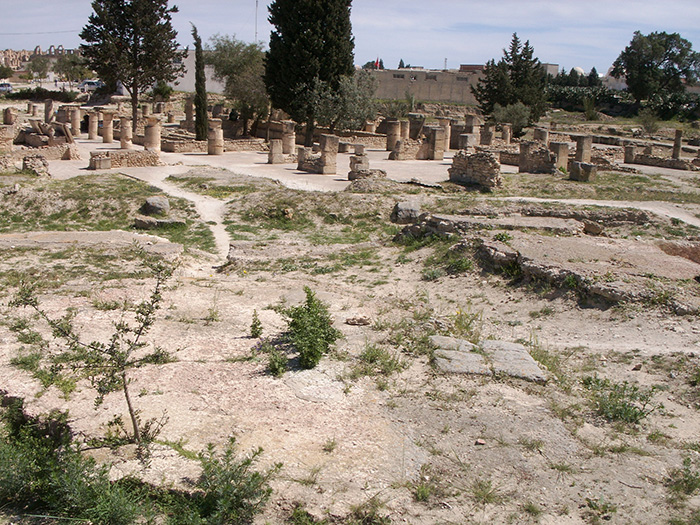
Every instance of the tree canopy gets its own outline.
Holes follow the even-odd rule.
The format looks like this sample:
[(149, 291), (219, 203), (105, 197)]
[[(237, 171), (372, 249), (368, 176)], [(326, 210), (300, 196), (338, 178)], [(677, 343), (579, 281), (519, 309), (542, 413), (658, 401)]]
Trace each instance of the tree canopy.
[(84, 58), (76, 54), (66, 54), (59, 57), (55, 63), (53, 68), (54, 72), (69, 81), (69, 83), (78, 82), (83, 79), (87, 78), (91, 76), (91, 71), (87, 66)]
[(14, 70), (8, 66), (7, 66), (0, 64), (0, 79), (5, 79), (10, 78), (14, 74)]
[(354, 72), (353, 56), (354, 42), (350, 20), (351, 0), (275, 0), (269, 7), (269, 20), (273, 27), (265, 62), (265, 83), (273, 106), (285, 111), (296, 121), (307, 125), (305, 144), (311, 144), (316, 116), (318, 93), (322, 89), (338, 90), (342, 76), (352, 76)]
[(180, 51), (176, 40), (177, 32), (172, 28), (171, 15), (178, 12), (177, 6), (168, 7), (168, 0), (92, 0), (93, 12), (79, 35), (85, 43), (79, 47), (88, 64), (107, 85), (115, 86), (120, 81), (131, 97), (134, 128), (136, 124), (139, 94), (145, 92), (158, 82), (171, 82), (183, 69), (182, 62), (187, 51)]
[(194, 99), (195, 115), (195, 132), (196, 140), (206, 140), (208, 135), (208, 124), (207, 101), (206, 85), (205, 64), (201, 38), (198, 33), (196, 26), (192, 25), (192, 34), (195, 46), (195, 95)]
[(214, 67), (215, 77), (225, 83), (225, 96), (234, 102), (234, 106), (239, 112), (244, 121), (244, 133), (247, 133), (247, 122), (252, 119), (256, 120), (266, 115), (269, 107), (269, 100), (263, 78), (264, 72), (264, 60), (265, 54), (260, 43), (245, 43), (232, 36), (213, 35), (210, 40), (207, 53), (206, 61)]
[(337, 129), (350, 130), (359, 130), (363, 128), (366, 122), (376, 119), (377, 105), (374, 98), (378, 80), (367, 70), (358, 70), (352, 77), (348, 76), (342, 76), (338, 90), (333, 91), (329, 89), (320, 94), (317, 116), (319, 124), (330, 127), (331, 133)]
[(653, 32), (644, 36), (640, 31), (636, 31), (630, 43), (621, 53), (613, 64), (612, 76), (626, 79), (628, 90), (633, 96), (638, 104), (656, 94), (668, 95), (684, 93), (685, 85), (694, 85), (700, 74), (700, 53), (692, 51), (692, 44), (677, 33)]
[(515, 32), (509, 48), (504, 50), (504, 56), (497, 62), (492, 59), (485, 65), (483, 78), (472, 90), (481, 110), (486, 114), (492, 114), (495, 105), (506, 106), (521, 102), (530, 109), (530, 121), (535, 122), (544, 114), (546, 97), (545, 88), (546, 74), (540, 62), (534, 55), (534, 50), (527, 40), (523, 45)]

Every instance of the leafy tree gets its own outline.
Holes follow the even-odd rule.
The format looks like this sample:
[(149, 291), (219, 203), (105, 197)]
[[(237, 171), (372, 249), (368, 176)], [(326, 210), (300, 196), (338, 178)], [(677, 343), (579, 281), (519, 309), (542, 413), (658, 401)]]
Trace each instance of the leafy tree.
[(342, 76), (351, 76), (354, 71), (353, 58), (354, 40), (352, 36), (350, 16), (351, 0), (274, 0), (269, 7), (269, 20), (273, 27), (265, 63), (265, 83), (273, 105), (285, 111), (297, 122), (306, 124), (305, 145), (311, 146), (316, 116), (318, 94), (324, 85), (332, 91), (338, 91)]
[(0, 79), (7, 79), (11, 77), (14, 73), (13, 69), (9, 67), (4, 65), (0, 65)]
[(50, 67), (50, 60), (47, 56), (41, 55), (35, 55), (30, 61), (28, 65), (28, 72), (31, 73), (33, 78), (38, 78), (41, 85), (41, 80), (46, 78)]
[(595, 67), (593, 67), (589, 73), (587, 77), (587, 87), (602, 87), (602, 81)]
[(356, 71), (353, 76), (345, 76), (341, 78), (338, 90), (334, 91), (327, 89), (320, 94), (318, 113), (318, 124), (329, 126), (331, 133), (338, 129), (346, 129), (355, 130), (362, 129), (366, 122), (375, 119), (377, 112), (377, 105), (374, 98), (377, 84), (377, 79), (366, 70)]
[(214, 35), (211, 39), (206, 61), (213, 66), (216, 78), (225, 82), (225, 96), (233, 101), (244, 122), (244, 134), (248, 132), (248, 120), (256, 121), (267, 114), (269, 106), (269, 100), (263, 78), (264, 72), (264, 54), (261, 43), (246, 43), (229, 36)]
[(403, 59), (400, 59), (400, 61), (398, 65), (399, 70), (400, 69), (405, 68), (405, 65)]
[(484, 78), (472, 90), (481, 110), (487, 114), (491, 114), (496, 103), (504, 107), (520, 102), (529, 107), (530, 111), (530, 122), (536, 122), (544, 114), (546, 97), (545, 89), (546, 74), (540, 62), (534, 55), (534, 50), (527, 40), (523, 45), (515, 32), (509, 48), (504, 51), (504, 56), (496, 63), (493, 59), (488, 62), (484, 69)]
[(201, 38), (198, 33), (196, 26), (192, 25), (192, 34), (195, 45), (195, 96), (194, 100), (195, 112), (195, 130), (196, 140), (207, 140), (208, 130), (207, 98), (206, 85), (205, 64)]
[(59, 57), (55, 63), (53, 69), (55, 73), (59, 74), (62, 78), (67, 79), (71, 88), (73, 82), (78, 82), (85, 78), (91, 76), (91, 71), (87, 66), (84, 58), (76, 54), (64, 54)]
[(516, 103), (504, 107), (497, 103), (494, 106), (492, 117), (493, 121), (499, 124), (508, 123), (512, 125), (512, 131), (515, 137), (519, 137), (523, 135), (523, 129), (527, 126), (530, 119), (530, 109), (521, 102)]
[(32, 344), (33, 349), (14, 360), (16, 365), (33, 373), (45, 388), (54, 384), (68, 394), (75, 386), (75, 382), (81, 378), (87, 378), (96, 392), (95, 406), (99, 406), (107, 394), (120, 390), (124, 396), (133, 430), (132, 441), (140, 445), (144, 444), (155, 435), (163, 423), (156, 420), (150, 420), (142, 424), (138, 412), (133, 404), (129, 388), (131, 371), (149, 364), (162, 364), (172, 360), (168, 353), (156, 346), (150, 353), (144, 351), (148, 344), (143, 340), (155, 321), (155, 316), (162, 300), (161, 292), (163, 285), (173, 272), (173, 266), (164, 262), (144, 260), (156, 279), (155, 286), (149, 298), (134, 306), (132, 323), (124, 319), (115, 322), (113, 334), (104, 342), (99, 340), (84, 343), (73, 324), (74, 313), (70, 311), (60, 318), (53, 318), (40, 306), (33, 284), (23, 283), (10, 306), (29, 308), (51, 331), (53, 340), (47, 340), (32, 328), (28, 320), (19, 318), (12, 328), (21, 342)]
[(630, 43), (615, 60), (611, 74), (616, 78), (625, 77), (628, 89), (638, 105), (654, 95), (667, 95), (684, 93), (686, 85), (694, 85), (700, 74), (700, 53), (692, 51), (692, 44), (677, 33), (655, 32), (645, 35), (636, 30)]
[(132, 104), (132, 125), (136, 130), (139, 93), (145, 92), (159, 81), (172, 82), (183, 69), (182, 61), (187, 52), (178, 50), (177, 35), (171, 24), (171, 15), (179, 11), (176, 6), (168, 7), (168, 0), (92, 0), (93, 12), (79, 35), (86, 44), (81, 44), (80, 49), (88, 64), (107, 85), (115, 86), (119, 81), (130, 95)]

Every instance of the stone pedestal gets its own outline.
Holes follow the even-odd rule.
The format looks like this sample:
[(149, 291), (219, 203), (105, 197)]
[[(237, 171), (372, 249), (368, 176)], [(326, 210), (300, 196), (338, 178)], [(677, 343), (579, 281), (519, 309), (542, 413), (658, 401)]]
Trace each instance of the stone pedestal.
[(683, 132), (680, 128), (675, 131), (674, 146), (673, 144), (672, 157), (674, 159), (680, 159), (682, 144), (682, 136)]
[(151, 115), (151, 107), (149, 103), (143, 103), (141, 107), (142, 115), (145, 119), (146, 118)]
[(16, 116), (15, 112), (13, 108), (7, 107), (3, 112), (3, 124), (6, 125), (14, 125), (16, 121)]
[(633, 145), (627, 145), (624, 149), (624, 164), (631, 164), (635, 163), (635, 159), (637, 151), (637, 147)]
[(103, 122), (102, 131), (103, 143), (113, 143), (113, 120), (114, 112), (112, 111), (104, 110), (102, 113), (102, 118)]
[(88, 113), (88, 140), (95, 140), (98, 138), (99, 120), (99, 113), (96, 111), (92, 111)]
[(512, 125), (508, 124), (503, 124), (501, 125), (502, 135), (502, 139), (506, 145), (510, 144), (512, 140)]
[(31, 114), (33, 117), (37, 117), (39, 112), (39, 105), (37, 104), (32, 104), (31, 113)]
[(438, 117), (437, 120), (440, 126), (444, 131), (444, 151), (448, 151), (450, 149), (451, 131), (451, 119), (446, 117)]
[(430, 135), (428, 153), (428, 160), (444, 160), (445, 129), (441, 127), (437, 127), (430, 130)]
[(369, 122), (365, 124), (364, 131), (370, 133), (376, 133), (376, 130), (377, 126), (375, 122)]
[(281, 139), (270, 139), (270, 147), (268, 155), (268, 164), (283, 164), (285, 160), (283, 152), (283, 145)]
[(167, 121), (170, 125), (171, 124), (175, 122), (175, 117), (174, 113), (170, 112), (167, 115)]
[(185, 101), (185, 124), (188, 129), (193, 125), (194, 119), (194, 101), (193, 97), (188, 97)]
[(489, 146), (493, 145), (494, 133), (494, 127), (491, 123), (483, 126), (480, 135), (480, 145)]
[(570, 175), (570, 179), (575, 181), (588, 182), (594, 181), (597, 177), (597, 166), (593, 164), (575, 161), (572, 164)]
[(282, 151), (284, 155), (292, 154), (296, 145), (296, 137), (295, 130), (296, 122), (289, 120), (285, 121), (282, 121)]
[(565, 171), (568, 169), (568, 161), (569, 147), (568, 143), (558, 142), (552, 142), (549, 144), (549, 148), (555, 155), (555, 169)]
[(222, 124), (221, 119), (209, 119), (208, 124), (208, 155), (222, 155), (224, 152), (224, 142)]
[(33, 104), (30, 100), (28, 103), (27, 101), (27, 108), (26, 112), (31, 115), (32, 113)]
[(132, 149), (132, 119), (123, 116), (120, 120), (120, 145), (121, 149)]
[(392, 151), (395, 149), (396, 143), (401, 137), (401, 123), (395, 119), (391, 121), (387, 121), (387, 134), (386, 151)]
[(534, 134), (533, 136), (535, 141), (542, 142), (546, 144), (548, 143), (549, 139), (549, 132), (547, 129), (541, 128), (535, 128), (534, 130)]
[(590, 163), (591, 159), (592, 143), (592, 136), (588, 135), (577, 136), (575, 137), (577, 145), (575, 156), (575, 161), (583, 163)]
[(321, 155), (321, 169), (323, 174), (336, 174), (337, 170), (337, 157), (339, 142), (339, 138), (334, 135), (321, 135), (320, 139)]
[(80, 108), (74, 108), (70, 110), (71, 131), (74, 138), (81, 136), (81, 128), (82, 112)]
[(147, 120), (144, 133), (144, 150), (150, 151), (161, 152), (161, 124), (159, 118), (151, 116)]
[(8, 125), (2, 125), (0, 128), (0, 152), (8, 153), (12, 151), (13, 144), (14, 138), (14, 126)]
[(165, 103), (163, 102), (157, 102), (155, 105), (154, 113), (159, 114), (161, 114), (165, 112)]

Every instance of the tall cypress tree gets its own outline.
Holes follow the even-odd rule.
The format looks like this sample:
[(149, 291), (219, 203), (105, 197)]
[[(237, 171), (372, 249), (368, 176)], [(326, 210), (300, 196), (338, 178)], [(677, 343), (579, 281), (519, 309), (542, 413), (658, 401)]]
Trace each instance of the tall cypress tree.
[(202, 46), (202, 42), (196, 27), (192, 23), (192, 34), (195, 45), (195, 96), (194, 100), (195, 112), (195, 128), (196, 140), (206, 140), (208, 132), (207, 96), (206, 89), (205, 64)]
[(310, 146), (312, 142), (319, 94), (329, 89), (334, 91), (338, 89), (341, 77), (350, 76), (354, 73), (353, 56), (354, 42), (350, 20), (351, 0), (275, 0), (269, 7), (269, 21), (273, 25), (265, 67), (265, 83), (273, 106), (285, 111), (296, 121), (307, 125), (305, 144)]

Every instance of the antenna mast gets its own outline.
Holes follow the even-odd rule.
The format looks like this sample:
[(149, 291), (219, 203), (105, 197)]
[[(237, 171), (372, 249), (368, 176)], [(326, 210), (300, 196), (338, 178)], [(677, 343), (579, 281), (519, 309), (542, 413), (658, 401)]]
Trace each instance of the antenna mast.
[(258, 6), (259, 0), (256, 0), (255, 5), (255, 43), (259, 42), (258, 41)]

